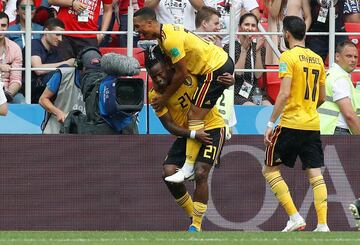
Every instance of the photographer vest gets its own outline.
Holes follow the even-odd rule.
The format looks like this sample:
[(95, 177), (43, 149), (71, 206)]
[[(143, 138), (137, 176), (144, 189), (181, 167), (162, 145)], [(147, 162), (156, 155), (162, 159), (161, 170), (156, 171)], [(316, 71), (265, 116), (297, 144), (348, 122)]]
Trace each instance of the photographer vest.
[[(73, 110), (78, 110), (85, 114), (85, 105), (82, 94), (77, 84), (79, 84), (79, 75), (75, 69), (76, 68), (58, 68), (50, 79), (58, 79), (59, 85), (58, 90), (55, 97), (52, 102), (53, 102), (54, 106), (58, 108), (64, 112), (64, 113), (68, 113)], [(45, 111), (44, 119), (41, 125), (41, 128), (44, 134), (58, 134), (60, 130), (61, 124), (57, 121), (57, 117), (53, 114)]]

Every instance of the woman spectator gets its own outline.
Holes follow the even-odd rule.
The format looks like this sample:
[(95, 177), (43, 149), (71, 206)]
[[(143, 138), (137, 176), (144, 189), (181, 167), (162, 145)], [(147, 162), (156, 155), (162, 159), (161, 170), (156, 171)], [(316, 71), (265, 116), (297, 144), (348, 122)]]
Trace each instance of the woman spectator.
[[(265, 41), (264, 37), (257, 37), (253, 35), (239, 35), (238, 40), (235, 41), (235, 69), (263, 69), (264, 67), (265, 50), (264, 45)], [(261, 72), (235, 72), (234, 103), (242, 105), (271, 105), (264, 90), (259, 87), (258, 80), (262, 77), (263, 73)], [(239, 32), (256, 32), (257, 30), (258, 19), (253, 13), (246, 13), (240, 17), (239, 26)], [(255, 100), (254, 95), (258, 92), (260, 92), (262, 96), (262, 101)], [(223, 48), (229, 53), (229, 45), (227, 43)]]
[[(16, 24), (9, 27), (8, 31), (25, 31), (26, 5), (28, 1), (31, 7), (31, 16), (33, 19), (36, 9), (33, 0), (17, 0), (16, 3), (16, 12), (17, 10)], [(8, 34), (9, 39), (17, 43), (20, 47), (22, 50), (25, 46), (25, 34)], [(32, 31), (42, 31), (43, 27), (42, 26), (35, 23), (31, 23), (31, 27)], [(41, 34), (36, 33), (38, 34), (33, 33), (32, 35), (32, 39), (39, 39), (41, 38)]]

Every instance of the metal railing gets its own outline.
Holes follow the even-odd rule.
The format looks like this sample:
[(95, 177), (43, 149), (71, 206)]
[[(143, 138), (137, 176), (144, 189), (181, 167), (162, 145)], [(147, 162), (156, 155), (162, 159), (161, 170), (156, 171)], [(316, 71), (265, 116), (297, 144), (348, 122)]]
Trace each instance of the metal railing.
[[(37, 33), (43, 34), (48, 33), (75, 34), (111, 34), (122, 35), (127, 34), (127, 56), (133, 56), (133, 16), (134, 10), (131, 1), (128, 10), (128, 31), (61, 31), (63, 32), (55, 31), (32, 31), (31, 28), (31, 8), (29, 2), (27, 3), (25, 13), (26, 11), (26, 22), (25, 31), (0, 31), (0, 33), (8, 33), (25, 34), (25, 68), (14, 68), (11, 70), (25, 70), (25, 95), (26, 103), (31, 104), (31, 71), (38, 70), (55, 70), (55, 68), (45, 68), (37, 69), (31, 67), (31, 35)], [(313, 36), (325, 35), (329, 35), (329, 64), (334, 63), (335, 47), (335, 35), (360, 35), (360, 32), (335, 32), (335, 9), (332, 5), (329, 12), (329, 32), (308, 32), (307, 35), (315, 35)], [(218, 32), (214, 33), (204, 32), (195, 32), (199, 34), (212, 34), (229, 35), (229, 54), (234, 60), (235, 54), (235, 45), (236, 35), (247, 34), (254, 35), (258, 35), (259, 32), (235, 32), (235, 28), (231, 27), (236, 24), (237, 26), (234, 7), (230, 7), (230, 24), (229, 33)], [(235, 69), (235, 71), (246, 72), (277, 72), (277, 69)], [(267, 36), (276, 35), (282, 35), (282, 32), (260, 32)], [(271, 40), (266, 39), (275, 53), (279, 52)], [(358, 68), (355, 72), (360, 72)], [(261, 30), (262, 25), (259, 29)]]

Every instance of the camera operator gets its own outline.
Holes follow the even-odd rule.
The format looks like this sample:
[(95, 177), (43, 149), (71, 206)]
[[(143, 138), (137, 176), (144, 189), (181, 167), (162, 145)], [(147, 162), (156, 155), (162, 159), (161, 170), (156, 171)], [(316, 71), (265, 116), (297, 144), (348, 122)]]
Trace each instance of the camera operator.
[(67, 115), (71, 110), (78, 110), (85, 114), (85, 105), (81, 91), (79, 87), (80, 83), (80, 76), (79, 71), (72, 67), (64, 67), (56, 70), (48, 80), (46, 87), (39, 99), (39, 103), (45, 110), (45, 115), (41, 127), (43, 134), (58, 134), (61, 126), (64, 122)]
[(62, 133), (93, 134), (138, 134), (138, 130), (136, 121), (138, 112), (140, 111), (143, 105), (144, 93), (144, 85), (142, 79), (120, 77), (123, 76), (132, 76), (140, 73), (140, 66), (138, 62), (135, 58), (112, 53), (102, 56), (99, 50), (93, 47), (87, 47), (80, 52), (77, 58), (77, 68), (80, 72), (80, 89), (82, 93), (85, 104), (86, 115), (78, 110), (70, 111), (64, 122), (60, 131)]

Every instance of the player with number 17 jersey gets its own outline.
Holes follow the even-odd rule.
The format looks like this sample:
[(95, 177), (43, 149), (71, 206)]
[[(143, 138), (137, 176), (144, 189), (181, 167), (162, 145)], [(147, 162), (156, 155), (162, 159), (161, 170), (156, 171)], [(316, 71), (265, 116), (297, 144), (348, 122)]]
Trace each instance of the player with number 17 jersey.
[(290, 94), (282, 114), (279, 124), (283, 127), (304, 130), (320, 130), (320, 125), (319, 116), (317, 112), (317, 106), (319, 95), (319, 87), (325, 84), (325, 80), (326, 76), (323, 62), (320, 56), (307, 48), (299, 46), (295, 46), (295, 47), (282, 53), (279, 64), (279, 78), (287, 77), (292, 78)]

